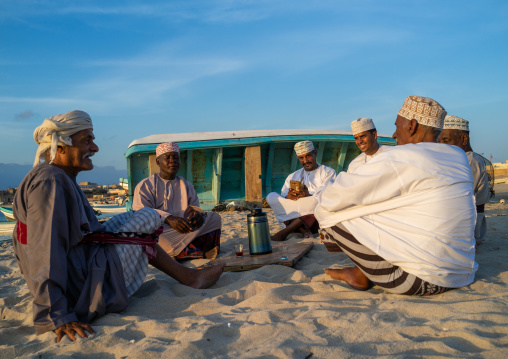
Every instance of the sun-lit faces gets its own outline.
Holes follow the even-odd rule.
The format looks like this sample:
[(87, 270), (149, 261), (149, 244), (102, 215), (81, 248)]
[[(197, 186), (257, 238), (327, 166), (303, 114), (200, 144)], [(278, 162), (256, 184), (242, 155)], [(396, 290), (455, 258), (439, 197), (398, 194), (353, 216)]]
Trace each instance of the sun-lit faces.
[(365, 131), (354, 135), (356, 144), (361, 151), (367, 155), (372, 155), (376, 153), (379, 148), (379, 145), (377, 141), (377, 131)]
[(164, 179), (174, 179), (180, 167), (180, 154), (177, 152), (167, 152), (157, 157), (156, 161), (160, 169), (159, 175)]
[(408, 124), (409, 126), (409, 121), (405, 118), (399, 115), (398, 115), (395, 123), (396, 129), (393, 135), (392, 134), (392, 138), (396, 139), (397, 145), (403, 145), (409, 143), (409, 132), (407, 128)]
[(454, 145), (459, 147), (465, 150), (465, 145), (467, 142), (464, 138), (463, 132), (453, 129), (446, 129), (442, 130), (438, 140), (439, 143), (442, 143), (450, 145)]
[(91, 170), (94, 168), (91, 157), (100, 150), (94, 142), (95, 137), (92, 129), (86, 129), (78, 132), (71, 136), (70, 136), (73, 146), (67, 146), (59, 147), (58, 151), (53, 163), (66, 171), (70, 176), (76, 176), (79, 172)]
[(305, 171), (313, 171), (313, 170), (317, 169), (318, 165), (316, 161), (316, 157), (317, 151), (315, 150), (301, 156), (298, 156), (298, 158)]

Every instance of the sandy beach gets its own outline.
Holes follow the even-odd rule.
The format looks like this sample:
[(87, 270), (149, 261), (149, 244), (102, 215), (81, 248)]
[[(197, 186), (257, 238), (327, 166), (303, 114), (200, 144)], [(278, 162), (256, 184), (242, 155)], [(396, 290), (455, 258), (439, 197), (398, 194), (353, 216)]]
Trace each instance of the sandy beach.
[[(314, 247), (292, 268), (274, 264), (246, 272), (226, 272), (215, 286), (205, 290), (196, 290), (182, 285), (152, 268), (141, 288), (134, 294), (126, 311), (101, 317), (92, 323), (96, 334), (72, 343), (67, 337), (56, 345), (54, 332), (37, 336), (32, 324), (31, 297), (12, 253), (12, 243), (4, 242), (0, 248), (0, 358), (65, 358), (326, 358), (415, 357), (508, 358), (508, 204), (499, 204), (501, 198), (508, 200), (508, 184), (496, 185), (497, 196), (486, 208), (488, 232), (485, 242), (478, 247), (476, 260), (479, 264), (475, 282), (469, 286), (431, 297), (407, 297), (385, 293), (376, 287), (366, 292), (355, 291), (342, 282), (335, 281), (323, 273), (323, 269), (333, 265), (341, 267), (352, 265), (343, 253), (328, 253), (316, 237)], [(232, 254), (235, 241), (247, 238), (246, 219), (247, 212), (222, 212), (223, 226), (221, 256)], [(267, 209), (272, 233), (280, 229), (271, 211)], [(198, 259), (188, 264), (198, 266), (206, 262)], [(290, 238), (291, 243), (302, 238)]]

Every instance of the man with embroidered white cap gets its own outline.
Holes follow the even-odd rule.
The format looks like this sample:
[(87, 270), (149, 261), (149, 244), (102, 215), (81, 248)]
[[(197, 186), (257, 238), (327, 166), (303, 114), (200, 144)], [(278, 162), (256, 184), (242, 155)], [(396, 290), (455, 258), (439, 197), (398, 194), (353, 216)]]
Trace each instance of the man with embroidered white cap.
[(171, 256), (179, 260), (184, 260), (204, 258), (213, 259), (218, 255), (220, 247), (221, 221), (220, 215), (214, 212), (203, 212), (199, 206), (199, 199), (192, 184), (183, 178), (177, 175), (180, 167), (180, 152), (178, 144), (173, 142), (159, 144), (156, 148), (156, 162), (161, 171), (141, 181), (136, 187), (134, 193), (133, 210), (144, 208), (153, 208), (160, 214), (164, 223), (164, 230), (159, 239), (160, 246)]
[(91, 157), (100, 150), (95, 143), (91, 118), (85, 111), (72, 111), (47, 118), (34, 132), (34, 140), (39, 145), (33, 169), (25, 176), (14, 197), (13, 212), (17, 221), (13, 235), (14, 254), (33, 298), (33, 319), (37, 335), (52, 330), (57, 334), (57, 342), (67, 335), (74, 342), (77, 334), (86, 338), (86, 332), (95, 333), (87, 323), (106, 313), (123, 311), (127, 306), (129, 298), (141, 285), (145, 277), (149, 263), (183, 284), (195, 287), (208, 287), (217, 281), (223, 270), (223, 266), (217, 266), (211, 270), (191, 270), (179, 264), (170, 257), (157, 245), (156, 238), (161, 225), (160, 215), (156, 211), (148, 209), (120, 214), (102, 224), (98, 221), (89, 203), (76, 181), (77, 173), (94, 169)]
[(487, 203), (490, 196), (489, 179), (485, 164), (483, 157), (473, 151), (470, 144), (469, 129), (469, 122), (459, 117), (453, 116), (446, 116), (444, 122), (444, 126), (439, 138), (440, 143), (457, 146), (466, 152), (467, 157), (472, 170), (474, 185), (475, 198), (477, 214), (475, 229), (475, 236), (477, 244), (482, 242), (486, 234), (487, 226), (484, 210), (485, 203)]
[(302, 233), (305, 238), (309, 238), (318, 232), (319, 226), (313, 214), (317, 201), (316, 196), (323, 188), (334, 180), (336, 175), (335, 170), (324, 165), (319, 165), (316, 160), (317, 151), (311, 141), (302, 141), (295, 144), (294, 149), (297, 156), (302, 166), (302, 168), (290, 174), (285, 181), (280, 194), (273, 192), (266, 197), (268, 203), (274, 212), (277, 220), (284, 223), (286, 227), (270, 238), (275, 241), (284, 241), (290, 233)]
[(372, 119), (368, 118), (359, 118), (351, 122), (352, 133), (355, 139), (355, 143), (362, 152), (362, 153), (353, 160), (349, 165), (347, 171), (349, 173), (354, 173), (357, 167), (367, 162), (389, 146), (381, 145), (377, 142), (377, 131)]
[(333, 183), (320, 193), (315, 215), (327, 240), (333, 240), (356, 265), (351, 268), (329, 268), (324, 271), (335, 279), (345, 281), (356, 290), (367, 290), (374, 284), (391, 293), (409, 295), (431, 295), (468, 285), (473, 282), (478, 265), (474, 262), (475, 252), (474, 225), (475, 213), (473, 181), (470, 167), (465, 152), (456, 147), (436, 143), (446, 112), (440, 104), (429, 98), (417, 96), (406, 97), (395, 121), (396, 130), (393, 136), (398, 145), (389, 148), (357, 168), (354, 174), (341, 172)]

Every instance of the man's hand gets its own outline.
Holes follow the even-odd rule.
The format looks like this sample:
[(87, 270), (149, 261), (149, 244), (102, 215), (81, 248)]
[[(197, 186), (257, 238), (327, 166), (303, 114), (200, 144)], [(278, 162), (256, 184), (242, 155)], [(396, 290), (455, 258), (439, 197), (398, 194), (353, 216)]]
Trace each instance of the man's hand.
[(303, 187), (301, 191), (302, 195), (301, 197), (306, 197), (310, 196), (307, 186), (304, 184), (303, 183)]
[(54, 330), (57, 335), (56, 343), (59, 343), (66, 334), (72, 342), (76, 341), (75, 333), (79, 334), (83, 338), (87, 337), (85, 330), (91, 334), (95, 334), (95, 332), (88, 324), (79, 322), (70, 322)]
[(204, 221), (202, 214), (193, 208), (192, 207), (188, 207), (184, 214), (184, 216), (188, 223), (195, 229), (199, 228), (203, 225)]
[(167, 218), (166, 216), (165, 222), (171, 227), (180, 233), (189, 233), (192, 229), (191, 225), (183, 218), (179, 217), (172, 216), (168, 216)]
[(309, 196), (308, 190), (306, 186), (305, 187), (304, 185), (303, 190), (298, 191), (291, 188), (290, 190), (289, 188), (288, 194), (286, 197), (287, 199), (296, 200), (297, 200), (304, 197)]
[(299, 196), (299, 192), (291, 188), (290, 188), (286, 197), (288, 199), (292, 200), (296, 200), (300, 198)]

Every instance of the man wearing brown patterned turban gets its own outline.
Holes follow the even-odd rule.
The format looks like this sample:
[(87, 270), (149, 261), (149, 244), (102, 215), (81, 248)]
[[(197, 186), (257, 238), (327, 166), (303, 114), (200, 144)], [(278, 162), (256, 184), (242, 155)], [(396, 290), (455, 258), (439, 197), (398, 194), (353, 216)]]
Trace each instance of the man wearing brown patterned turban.
[(395, 121), (396, 130), (393, 136), (399, 145), (387, 149), (359, 167), (354, 174), (341, 172), (332, 184), (321, 192), (315, 214), (326, 240), (334, 241), (355, 264), (352, 268), (329, 268), (324, 271), (335, 279), (345, 281), (356, 290), (367, 290), (375, 284), (390, 293), (409, 295), (427, 295), (436, 294), (472, 283), (478, 266), (475, 262), (475, 242), (473, 233), (475, 217), (473, 182), (470, 168), (465, 152), (456, 147), (436, 143), (446, 112), (440, 104), (429, 98), (410, 95), (405, 101)]

